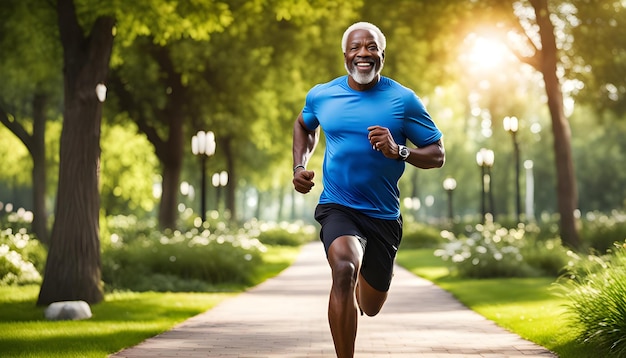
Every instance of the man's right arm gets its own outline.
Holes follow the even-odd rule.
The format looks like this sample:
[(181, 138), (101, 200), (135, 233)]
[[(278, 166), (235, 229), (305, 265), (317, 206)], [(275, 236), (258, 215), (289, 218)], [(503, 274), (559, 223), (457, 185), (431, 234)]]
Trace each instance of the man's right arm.
[(315, 172), (306, 170), (306, 166), (319, 140), (319, 127), (314, 130), (309, 130), (305, 124), (301, 112), (295, 121), (293, 131), (293, 145), (292, 149), (293, 155), (293, 173), (294, 175), (293, 182), (295, 190), (301, 193), (308, 193), (314, 185), (313, 180)]

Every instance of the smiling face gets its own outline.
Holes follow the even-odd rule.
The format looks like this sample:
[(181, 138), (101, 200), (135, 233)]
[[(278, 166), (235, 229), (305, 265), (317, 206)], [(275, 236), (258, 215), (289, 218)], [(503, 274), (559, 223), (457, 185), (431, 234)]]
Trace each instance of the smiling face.
[(384, 51), (380, 50), (375, 33), (371, 31), (359, 29), (351, 32), (348, 36), (346, 43), (346, 50), (344, 54), (346, 71), (347, 69), (349, 76), (349, 83), (352, 88), (359, 90), (364, 90), (372, 87), (378, 82), (379, 76), (384, 64)]

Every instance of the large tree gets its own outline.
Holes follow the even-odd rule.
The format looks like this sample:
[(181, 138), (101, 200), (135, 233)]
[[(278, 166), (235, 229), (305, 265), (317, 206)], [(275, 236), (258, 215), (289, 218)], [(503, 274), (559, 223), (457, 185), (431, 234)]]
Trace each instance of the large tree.
[(55, 217), (43, 282), (37, 304), (44, 305), (57, 301), (72, 300), (83, 300), (89, 303), (96, 303), (104, 299), (101, 285), (99, 231), (99, 194), (98, 189), (100, 144), (100, 130), (102, 106), (96, 95), (96, 85), (105, 83), (114, 39), (113, 30), (115, 19), (111, 16), (97, 16), (91, 25), (91, 30), (87, 34), (78, 19), (74, 0), (57, 0), (57, 12), (60, 36), (63, 49), (64, 81), (64, 123), (61, 136), (59, 179)]
[[(553, 11), (549, 6), (548, 0), (528, 0), (533, 10), (534, 16), (525, 16), (526, 12), (520, 12), (518, 26), (515, 27), (518, 33), (525, 39), (524, 44), (531, 48), (530, 54), (514, 44), (511, 48), (520, 61), (529, 65), (542, 74), (546, 91), (548, 108), (551, 118), (553, 137), (553, 145), (556, 169), (557, 204), (560, 217), (560, 232), (562, 241), (570, 247), (576, 248), (580, 247), (580, 240), (576, 225), (575, 212), (578, 208), (578, 194), (572, 153), (571, 138), (571, 131), (568, 119), (565, 113), (561, 79), (559, 75), (560, 53), (557, 43), (554, 25), (551, 18)], [(533, 24), (537, 27), (523, 25)], [(536, 33), (532, 32), (535, 27)]]
[[(136, 39), (134, 46), (138, 49), (133, 55), (141, 54), (140, 63), (151, 63), (143, 68), (131, 67), (127, 58), (126, 68), (118, 68), (112, 72), (111, 81), (111, 88), (117, 95), (120, 109), (126, 111), (137, 124), (140, 131), (144, 133), (154, 148), (155, 152), (161, 163), (162, 169), (162, 192), (158, 216), (158, 222), (162, 228), (176, 229), (178, 194), (178, 188), (183, 159), (184, 139), (184, 125), (188, 122), (187, 103), (188, 94), (187, 88), (183, 82), (183, 74), (175, 65), (171, 56), (172, 46), (159, 45), (155, 43), (153, 37)], [(146, 88), (151, 84), (156, 91), (150, 95)], [(152, 75), (143, 71), (153, 71)], [(135, 79), (144, 83), (135, 83)]]

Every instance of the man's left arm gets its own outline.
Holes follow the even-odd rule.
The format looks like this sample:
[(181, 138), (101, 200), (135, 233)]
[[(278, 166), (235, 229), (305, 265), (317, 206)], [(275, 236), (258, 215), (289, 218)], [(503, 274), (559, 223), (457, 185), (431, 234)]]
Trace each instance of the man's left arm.
[[(423, 147), (409, 148), (409, 155), (406, 160), (406, 162), (416, 167), (423, 169), (439, 168), (443, 166), (445, 162), (445, 151), (442, 138), (429, 145)], [(400, 158), (399, 151), (397, 151), (398, 155), (397, 157)]]
[(416, 167), (424, 169), (439, 168), (443, 166), (445, 162), (445, 151), (441, 131), (439, 130), (421, 100), (412, 92), (405, 97), (405, 121), (403, 124), (403, 131), (409, 141), (415, 144), (415, 148), (409, 148), (409, 155), (405, 160), (410, 164)]

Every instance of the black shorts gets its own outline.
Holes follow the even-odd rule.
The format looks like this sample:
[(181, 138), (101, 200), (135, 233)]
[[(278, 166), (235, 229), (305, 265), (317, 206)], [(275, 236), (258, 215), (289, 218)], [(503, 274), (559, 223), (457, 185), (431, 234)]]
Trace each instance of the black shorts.
[(358, 237), (364, 249), (364, 255), (361, 267), (361, 274), (368, 283), (377, 290), (385, 292), (389, 289), (393, 273), (393, 266), (397, 251), (401, 241), (402, 233), (402, 219), (401, 215), (397, 220), (388, 220), (373, 218), (361, 213), (356, 210), (337, 204), (319, 204), (315, 211), (315, 218), (321, 225), (320, 238), (323, 243), (327, 254), (330, 246), (335, 239), (341, 236), (348, 235)]

